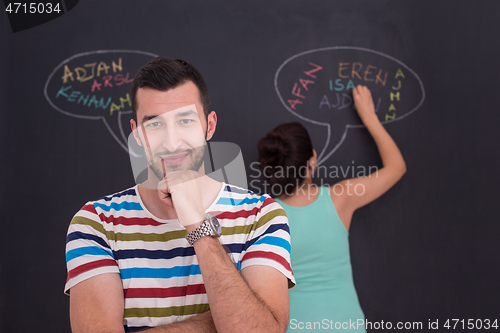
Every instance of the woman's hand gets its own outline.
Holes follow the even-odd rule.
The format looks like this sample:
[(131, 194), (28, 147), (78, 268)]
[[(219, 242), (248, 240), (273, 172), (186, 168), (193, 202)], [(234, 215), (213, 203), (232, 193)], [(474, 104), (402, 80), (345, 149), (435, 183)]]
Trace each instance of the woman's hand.
[(358, 114), (364, 124), (369, 121), (378, 120), (375, 110), (373, 99), (370, 91), (367, 87), (362, 85), (358, 85), (358, 86), (354, 88), (352, 92), (355, 105)]

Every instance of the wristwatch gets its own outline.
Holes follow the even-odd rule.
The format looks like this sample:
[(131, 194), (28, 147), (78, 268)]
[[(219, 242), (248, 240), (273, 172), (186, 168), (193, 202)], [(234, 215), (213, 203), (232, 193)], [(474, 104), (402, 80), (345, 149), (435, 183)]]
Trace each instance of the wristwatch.
[(222, 230), (219, 222), (215, 216), (207, 214), (206, 218), (203, 224), (198, 227), (190, 232), (186, 237), (188, 243), (192, 246), (196, 240), (200, 239), (200, 238), (205, 236), (220, 237), (222, 233)]

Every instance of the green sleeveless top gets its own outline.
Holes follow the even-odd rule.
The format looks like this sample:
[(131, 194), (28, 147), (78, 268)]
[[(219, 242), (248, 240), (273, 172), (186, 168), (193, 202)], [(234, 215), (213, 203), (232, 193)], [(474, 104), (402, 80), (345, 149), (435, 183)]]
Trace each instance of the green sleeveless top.
[(289, 291), (290, 303), (290, 312), (289, 323), (287, 332), (302, 330), (306, 331), (343, 330), (354, 332), (366, 332), (364, 328), (364, 315), (360, 306), (353, 282), (348, 239), (348, 232), (342, 223), (331, 200), (329, 188), (325, 186), (317, 188), (320, 192), (316, 200), (307, 206), (298, 207), (290, 206), (277, 199), (276, 200), (284, 209), (288, 217), (289, 223), (292, 248), (291, 253), (291, 263), (297, 286)]

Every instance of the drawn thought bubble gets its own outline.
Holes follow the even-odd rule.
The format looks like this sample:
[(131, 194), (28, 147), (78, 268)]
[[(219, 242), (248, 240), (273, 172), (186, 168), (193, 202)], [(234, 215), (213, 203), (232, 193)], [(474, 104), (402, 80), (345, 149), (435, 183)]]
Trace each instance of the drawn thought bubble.
[(45, 96), (50, 105), (63, 114), (81, 119), (102, 120), (114, 139), (119, 143), (121, 147), (128, 151), (127, 137), (124, 132), (122, 125), (122, 115), (131, 113), (130, 85), (138, 70), (146, 63), (158, 55), (136, 50), (101, 50), (77, 54), (61, 62), (52, 72), (48, 78), (44, 90)]
[(304, 121), (327, 127), (327, 140), (318, 157), (319, 163), (323, 162), (337, 150), (344, 140), (349, 128), (363, 127), (361, 120), (353, 110), (352, 88), (360, 84), (365, 85), (371, 90), (375, 105), (377, 115), (382, 123), (387, 123), (399, 120), (411, 114), (421, 106), (425, 98), (425, 92), (422, 82), (416, 73), (399, 60), (380, 52), (364, 48), (339, 46), (310, 50), (293, 56), (286, 60), (278, 69), (275, 75), (275, 90), (284, 107), (290, 112)]

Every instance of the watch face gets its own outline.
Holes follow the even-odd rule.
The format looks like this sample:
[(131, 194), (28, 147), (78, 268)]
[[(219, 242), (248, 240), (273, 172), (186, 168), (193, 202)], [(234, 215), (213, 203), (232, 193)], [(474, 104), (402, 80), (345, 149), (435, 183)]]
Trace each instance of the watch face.
[(215, 233), (219, 236), (222, 234), (222, 230), (219, 222), (216, 217), (212, 216), (210, 217), (210, 221)]

